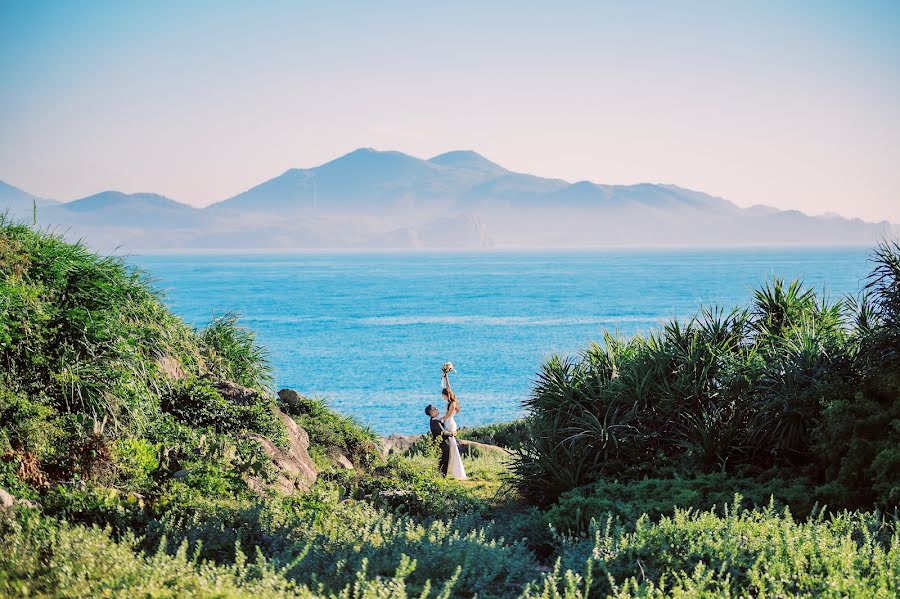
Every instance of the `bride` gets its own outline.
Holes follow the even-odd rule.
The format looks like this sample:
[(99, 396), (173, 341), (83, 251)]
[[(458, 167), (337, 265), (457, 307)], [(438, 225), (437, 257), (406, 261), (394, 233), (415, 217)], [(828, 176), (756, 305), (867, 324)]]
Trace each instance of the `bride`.
[[(448, 374), (453, 368), (451, 363), (448, 369), (446, 364), (443, 370), (442, 385), (442, 395), (447, 403), (447, 407), (445, 415), (441, 418), (447, 431), (455, 434), (458, 429), (454, 417), (460, 410), (458, 399), (450, 386)], [(447, 472), (449, 477), (459, 480), (466, 480), (466, 474), (462, 461), (457, 441), (455, 436), (449, 438), (450, 448), (449, 463)]]

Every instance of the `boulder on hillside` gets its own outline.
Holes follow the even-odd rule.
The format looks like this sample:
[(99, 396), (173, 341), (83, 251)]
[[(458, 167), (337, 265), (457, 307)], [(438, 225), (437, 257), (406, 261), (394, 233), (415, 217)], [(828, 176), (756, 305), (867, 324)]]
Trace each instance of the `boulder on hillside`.
[(22, 498), (17, 498), (4, 489), (0, 488), (0, 510), (13, 507), (14, 505), (19, 504), (33, 509), (37, 509), (37, 504), (30, 500)]
[(340, 448), (335, 446), (332, 446), (327, 449), (326, 453), (330, 461), (336, 466), (349, 470), (355, 470), (354, 464), (350, 461)]
[(258, 397), (258, 392), (254, 390), (229, 381), (216, 381), (211, 384), (222, 396), (226, 400), (239, 405), (247, 405), (255, 401)]
[(293, 409), (296, 409), (299, 405), (301, 396), (296, 390), (284, 388), (278, 391), (277, 396), (283, 403)]
[(176, 381), (186, 379), (187, 375), (178, 359), (169, 355), (163, 355), (156, 360), (156, 361), (161, 373), (167, 378), (172, 381)]
[[(318, 474), (313, 461), (308, 452), (309, 444), (308, 434), (289, 415), (279, 410), (278, 414), (284, 424), (289, 444), (287, 448), (279, 447), (269, 439), (258, 435), (251, 435), (259, 443), (272, 460), (278, 471), (274, 485), (269, 485), (284, 494), (290, 494), (297, 491), (305, 492), (309, 490), (315, 482)], [(249, 481), (252, 489), (260, 490), (267, 486), (259, 478), (251, 477)]]
[(458, 443), (461, 456), (473, 456), (488, 454), (494, 454), (498, 456), (503, 457), (511, 455), (510, 451), (500, 446), (476, 442), (464, 439), (458, 439)]
[[(382, 452), (385, 457), (391, 454), (402, 454), (407, 452), (424, 436), (420, 434), (405, 435), (399, 434), (393, 434), (389, 436), (381, 438), (381, 442)], [(482, 454), (493, 454), (504, 457), (512, 454), (506, 449), (496, 445), (492, 445), (463, 439), (457, 439), (461, 456), (475, 456)]]
[(0, 488), (0, 509), (11, 507), (15, 505), (15, 498), (9, 493), (5, 489)]
[(382, 454), (386, 457), (391, 454), (401, 454), (411, 449), (414, 445), (422, 436), (421, 434), (404, 435), (402, 434), (393, 434), (386, 437), (380, 438)]

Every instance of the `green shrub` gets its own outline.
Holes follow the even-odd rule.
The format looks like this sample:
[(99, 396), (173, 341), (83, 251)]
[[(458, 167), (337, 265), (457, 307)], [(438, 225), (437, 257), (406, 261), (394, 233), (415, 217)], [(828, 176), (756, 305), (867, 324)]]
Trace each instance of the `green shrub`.
[(57, 437), (58, 430), (53, 421), (56, 412), (48, 406), (28, 399), (24, 394), (13, 392), (4, 385), (0, 383), (0, 432), (0, 455), (13, 451), (28, 452), (40, 458), (52, 451), (51, 441)]
[(98, 597), (103, 596), (192, 597), (300, 597), (311, 599), (319, 595), (285, 579), (278, 570), (263, 559), (248, 560), (245, 556), (226, 566), (219, 566), (187, 556), (186, 551), (141, 553), (135, 551), (138, 543), (132, 535), (125, 535), (119, 542), (112, 539), (108, 530), (70, 525), (39, 517), (35, 514), (20, 513), (15, 519), (0, 517), (0, 535), (5, 541), (0, 547), (0, 595), (12, 597)]
[(834, 508), (894, 508), (900, 500), (900, 425), (900, 317), (896, 317), (900, 267), (900, 243), (882, 244), (874, 252), (875, 267), (867, 295), (834, 302), (797, 282), (788, 283), (776, 278), (757, 291), (746, 310), (705, 308), (687, 321), (673, 320), (651, 335), (626, 340), (606, 334), (603, 345), (592, 344), (576, 357), (553, 356), (544, 363), (526, 407), (529, 430), (516, 451), (513, 469), (515, 485), (524, 496), (541, 505), (551, 505), (563, 492), (602, 480), (634, 480), (677, 477), (686, 478), (717, 472), (763, 480), (777, 476), (811, 481), (810, 495)]
[(227, 400), (207, 379), (191, 378), (174, 385), (170, 393), (163, 396), (161, 407), (164, 411), (173, 415), (177, 420), (194, 428), (210, 428), (219, 433), (229, 434), (248, 432), (255, 432), (267, 437), (276, 438), (283, 437), (284, 433), (281, 423), (275, 415), (276, 403), (266, 395), (258, 394), (248, 404), (241, 404)]
[(117, 485), (131, 490), (146, 490), (152, 482), (154, 473), (159, 466), (159, 448), (145, 439), (132, 437), (116, 439), (113, 443), (112, 456), (117, 472)]
[(565, 597), (569, 599), (604, 596), (621, 597), (752, 596), (781, 597), (893, 597), (900, 588), (900, 535), (895, 522), (887, 522), (876, 513), (839, 514), (826, 518), (819, 516), (804, 523), (796, 522), (789, 512), (780, 514), (771, 508), (750, 511), (737, 508), (739, 498), (726, 514), (680, 510), (656, 523), (643, 516), (630, 531), (609, 524), (596, 530), (592, 538), (570, 548), (562, 563), (570, 569), (563, 575), (559, 569), (528, 589), (524, 597)]
[(484, 502), (473, 497), (466, 490), (438, 476), (436, 465), (431, 469), (422, 468), (420, 464), (393, 456), (386, 465), (375, 469), (374, 475), (361, 477), (356, 484), (355, 495), (372, 495), (376, 503), (402, 513), (420, 517), (448, 518), (467, 513), (477, 513), (483, 511), (486, 506)]
[(625, 482), (601, 480), (588, 486), (565, 492), (546, 514), (548, 522), (557, 530), (564, 533), (583, 534), (588, 530), (592, 521), (604, 522), (610, 516), (627, 526), (645, 515), (656, 521), (661, 515), (671, 515), (677, 509), (708, 510), (717, 505), (720, 509), (731, 505), (736, 494), (741, 494), (746, 505), (764, 507), (774, 500), (777, 507), (790, 505), (794, 515), (808, 516), (814, 506), (810, 503), (810, 487), (808, 482), (776, 478), (766, 481), (729, 477), (720, 473), (700, 475), (689, 479), (645, 479)]
[(198, 342), (192, 331), (166, 309), (141, 272), (127, 266), (122, 259), (96, 256), (82, 245), (68, 243), (58, 236), (0, 220), (0, 362), (9, 384), (30, 398), (40, 397), (56, 409), (109, 417), (113, 428), (145, 425), (166, 382), (156, 364), (159, 356), (170, 356), (186, 370), (197, 373)]
[(116, 488), (73, 483), (57, 485), (41, 496), (41, 505), (45, 512), (70, 523), (75, 523), (110, 527), (120, 534), (133, 528), (138, 529), (146, 522), (149, 514), (145, 510), (144, 500), (139, 494), (120, 491)]
[(207, 368), (220, 380), (230, 381), (249, 388), (255, 389), (263, 393), (269, 392), (272, 380), (267, 351), (256, 342), (255, 332), (238, 325), (239, 317), (232, 312), (223, 316), (214, 318), (199, 334), (199, 339), (202, 346), (202, 352)]

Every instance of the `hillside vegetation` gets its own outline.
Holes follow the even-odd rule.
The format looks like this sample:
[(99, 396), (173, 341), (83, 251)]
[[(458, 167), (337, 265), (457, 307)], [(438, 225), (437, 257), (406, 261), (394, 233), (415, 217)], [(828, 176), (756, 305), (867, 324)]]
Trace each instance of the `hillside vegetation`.
[[(402, 455), (383, 456), (373, 433), (315, 400), (284, 389), (275, 395), (265, 352), (234, 315), (222, 315), (203, 329), (193, 330), (167, 310), (145, 276), (121, 262), (24, 226), (2, 221), (0, 235), (0, 597), (409, 597), (554, 598), (752, 595), (757, 596), (892, 596), (900, 587), (900, 538), (891, 507), (897, 505), (897, 308), (897, 246), (879, 247), (872, 296), (853, 304), (824, 304), (796, 286), (770, 287), (768, 293), (788, 312), (709, 314), (726, 322), (713, 326), (704, 317), (645, 340), (608, 340), (605, 350), (593, 345), (580, 360), (552, 359), (541, 374), (525, 420), (465, 431), (468, 439), (504, 446), (514, 453), (474, 451), (465, 460), (472, 479), (463, 483), (439, 479), (427, 442)], [(817, 498), (836, 498), (827, 509), (810, 505)]]
[[(570, 498), (573, 488), (595, 485), (574, 495), (602, 498), (622, 491), (614, 485), (631, 481), (644, 486), (641, 496), (656, 493), (669, 499), (679, 488), (751, 489), (762, 502), (772, 493), (806, 516), (816, 502), (834, 509), (891, 509), (900, 504), (900, 244), (883, 243), (872, 254), (874, 269), (860, 297), (833, 299), (805, 287), (800, 281), (773, 280), (755, 292), (751, 305), (744, 309), (703, 308), (688, 321), (673, 320), (649, 336), (623, 339), (607, 334), (602, 345), (593, 343), (576, 358), (553, 357), (545, 363), (528, 404), (530, 432), (515, 464), (516, 484), (524, 495), (543, 505)], [(690, 506), (703, 507), (702, 491), (692, 494)]]

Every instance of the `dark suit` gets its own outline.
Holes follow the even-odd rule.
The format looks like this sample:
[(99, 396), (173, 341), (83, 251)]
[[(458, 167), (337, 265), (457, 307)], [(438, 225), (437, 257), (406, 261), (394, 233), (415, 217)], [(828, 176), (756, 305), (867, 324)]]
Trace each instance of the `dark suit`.
[(451, 434), (446, 431), (444, 424), (440, 419), (432, 417), (430, 421), (430, 429), (433, 439), (434, 444), (439, 445), (441, 453), (439, 461), (439, 469), (443, 477), (446, 476), (448, 470), (450, 450), (450, 444), (449, 439)]

